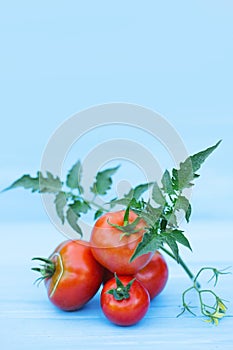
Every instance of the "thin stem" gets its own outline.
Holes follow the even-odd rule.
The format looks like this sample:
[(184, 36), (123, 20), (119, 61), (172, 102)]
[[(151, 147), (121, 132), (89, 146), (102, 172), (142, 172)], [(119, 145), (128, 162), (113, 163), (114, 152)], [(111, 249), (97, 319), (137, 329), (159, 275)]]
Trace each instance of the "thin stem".
[(109, 212), (109, 210), (108, 210), (102, 206), (98, 204), (92, 200), (87, 200), (85, 201), (89, 203), (87, 204), (90, 204), (101, 210), (105, 212)]
[[(197, 281), (196, 283), (196, 279), (194, 275), (182, 259), (183, 258), (179, 257), (179, 262), (178, 262), (182, 267), (192, 281), (194, 281), (195, 279), (196, 285), (199, 289), (200, 287), (200, 285)], [(174, 255), (169, 251), (165, 248), (163, 247), (159, 248), (164, 251), (167, 254), (173, 259), (177, 262), (177, 261)]]

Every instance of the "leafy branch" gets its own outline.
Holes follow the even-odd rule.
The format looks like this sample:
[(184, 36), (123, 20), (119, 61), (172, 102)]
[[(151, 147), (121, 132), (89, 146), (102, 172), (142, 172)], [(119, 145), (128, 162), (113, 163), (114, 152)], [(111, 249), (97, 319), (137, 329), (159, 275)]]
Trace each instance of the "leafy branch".
[[(48, 193), (54, 195), (54, 202), (57, 214), (63, 225), (66, 220), (73, 230), (74, 230), (82, 236), (82, 230), (78, 223), (79, 218), (90, 210), (94, 210), (94, 220), (105, 212), (108, 212), (107, 208), (101, 206), (93, 200), (90, 200), (84, 197), (84, 189), (81, 184), (82, 176), (82, 167), (80, 161), (77, 161), (68, 172), (65, 183), (61, 181), (59, 177), (53, 175), (47, 171), (45, 177), (41, 172), (37, 172), (37, 176), (33, 177), (27, 174), (23, 176), (14, 182), (7, 188), (3, 191), (14, 189), (20, 187), (31, 190), (34, 193)], [(94, 182), (90, 189), (95, 198), (97, 195), (104, 196), (111, 187), (112, 183), (112, 175), (114, 175), (119, 166), (108, 169), (98, 172)]]
[(191, 250), (191, 246), (183, 231), (179, 227), (178, 220), (180, 211), (183, 211), (186, 221), (189, 222), (192, 210), (191, 205), (188, 199), (183, 193), (184, 189), (193, 186), (193, 181), (200, 176), (196, 172), (209, 155), (217, 148), (221, 141), (218, 141), (215, 145), (189, 157), (183, 162), (181, 162), (178, 169), (173, 168), (170, 174), (166, 169), (161, 180), (161, 187), (156, 181), (153, 185), (152, 192), (152, 199), (146, 203), (142, 200), (138, 200), (134, 198), (129, 199), (127, 195), (123, 200), (128, 199), (132, 210), (133, 210), (147, 222), (147, 228), (142, 240), (138, 245), (130, 261), (132, 261), (139, 256), (148, 252), (152, 252), (157, 249), (164, 249), (164, 245), (167, 245), (176, 261), (180, 263), (179, 248), (178, 243)]

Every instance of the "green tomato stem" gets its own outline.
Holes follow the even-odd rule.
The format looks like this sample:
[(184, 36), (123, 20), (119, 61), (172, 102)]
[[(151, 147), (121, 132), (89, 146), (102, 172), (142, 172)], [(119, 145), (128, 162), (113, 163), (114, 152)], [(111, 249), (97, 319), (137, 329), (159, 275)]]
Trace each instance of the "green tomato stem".
[[(179, 263), (187, 274), (192, 281), (194, 281), (194, 279), (197, 287), (198, 288), (200, 288), (200, 285), (196, 280), (194, 275), (182, 259), (183, 258), (179, 257)], [(174, 255), (169, 251), (165, 248), (163, 247), (159, 248), (163, 251), (173, 259), (177, 262), (177, 261)]]

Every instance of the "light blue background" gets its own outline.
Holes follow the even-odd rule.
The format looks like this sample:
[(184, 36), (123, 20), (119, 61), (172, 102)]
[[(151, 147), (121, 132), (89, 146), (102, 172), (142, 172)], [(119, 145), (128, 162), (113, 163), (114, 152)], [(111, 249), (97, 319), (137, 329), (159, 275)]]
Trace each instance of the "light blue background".
[[(232, 219), (232, 179), (233, 171), (232, 160), (233, 102), (232, 93), (233, 71), (232, 65), (233, 59), (233, 4), (231, 0), (159, 1), (26, 1), (9, 1), (0, 4), (0, 32), (1, 52), (0, 59), (1, 99), (0, 108), (1, 122), (0, 155), (1, 168), (0, 185), (2, 189), (24, 173), (35, 174), (40, 165), (42, 153), (52, 133), (68, 117), (81, 110), (97, 104), (112, 102), (129, 102), (145, 106), (162, 114), (175, 128), (183, 140), (190, 154), (214, 144), (218, 139), (223, 139), (221, 146), (211, 157), (204, 166), (193, 197), (194, 207), (194, 219), (225, 220)], [(38, 196), (21, 190), (0, 194), (0, 221), (13, 221), (48, 220)], [(88, 137), (85, 144), (88, 148)]]

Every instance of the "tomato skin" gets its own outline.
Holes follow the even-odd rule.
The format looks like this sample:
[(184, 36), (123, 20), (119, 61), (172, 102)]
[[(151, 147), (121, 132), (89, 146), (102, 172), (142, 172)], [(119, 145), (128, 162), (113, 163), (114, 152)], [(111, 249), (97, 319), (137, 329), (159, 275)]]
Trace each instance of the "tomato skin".
[(142, 269), (141, 270), (137, 272), (135, 276), (148, 291), (150, 295), (151, 300), (157, 296), (164, 288), (167, 282), (168, 278), (168, 267), (166, 262), (163, 256), (157, 251), (156, 251), (149, 263)]
[[(92, 252), (97, 261), (107, 269), (120, 275), (131, 275), (135, 273), (146, 265), (152, 257), (153, 253), (147, 253), (137, 258), (132, 262), (129, 261), (139, 242), (141, 241), (147, 225), (145, 221), (141, 219), (135, 229), (140, 229), (138, 232), (122, 237), (122, 231), (110, 225), (109, 222), (116, 225), (123, 226), (125, 210), (115, 212), (110, 212), (103, 215), (97, 220), (92, 230), (91, 239), (90, 238)], [(138, 216), (133, 211), (129, 211), (129, 223), (132, 223)]]
[[(168, 278), (168, 266), (162, 254), (156, 251), (152, 258), (149, 262), (144, 268), (140, 270), (132, 277), (136, 277), (137, 280), (148, 290), (151, 300), (155, 298), (164, 288), (167, 282)], [(114, 276), (112, 272), (106, 269), (105, 269), (103, 277), (103, 285), (110, 279)]]
[[(132, 285), (129, 292), (130, 296), (128, 299), (116, 300), (113, 295), (106, 293), (110, 289), (116, 288), (116, 282), (114, 277), (105, 284), (102, 290), (100, 299), (101, 305), (102, 310), (104, 314), (109, 320), (115, 324), (122, 326), (129, 326), (134, 324), (140, 321), (145, 315), (148, 310), (150, 303), (150, 299), (148, 291), (141, 285), (139, 281), (135, 280)], [(132, 276), (118, 276), (121, 281), (125, 286), (132, 280)]]
[(45, 279), (45, 283), (49, 299), (54, 305), (63, 310), (68, 311), (73, 311), (79, 309), (91, 299), (97, 292), (101, 284), (103, 276), (103, 268), (93, 257), (89, 243), (81, 240), (68, 240), (58, 246), (50, 257), (50, 260), (54, 262), (56, 269), (54, 274), (49, 278)]

